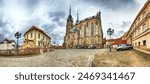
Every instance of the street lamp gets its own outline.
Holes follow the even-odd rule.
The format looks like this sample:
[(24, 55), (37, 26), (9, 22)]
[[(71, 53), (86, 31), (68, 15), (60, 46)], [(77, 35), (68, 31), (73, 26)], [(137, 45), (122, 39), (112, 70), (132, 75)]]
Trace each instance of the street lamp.
[(18, 54), (18, 40), (21, 36), (21, 33), (17, 32), (16, 31), (15, 36), (17, 39), (17, 56)]
[(109, 28), (107, 31), (107, 34), (110, 35), (110, 47), (109, 45), (110, 49), (110, 53), (111, 51), (111, 36), (114, 32), (114, 29)]

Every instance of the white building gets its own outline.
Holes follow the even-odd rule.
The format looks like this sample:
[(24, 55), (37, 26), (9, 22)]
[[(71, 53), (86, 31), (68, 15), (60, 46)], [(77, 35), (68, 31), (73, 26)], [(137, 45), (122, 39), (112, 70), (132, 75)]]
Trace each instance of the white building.
[(16, 49), (17, 44), (16, 43), (14, 40), (10, 40), (6, 39), (5, 40), (0, 42), (0, 50), (9, 50)]

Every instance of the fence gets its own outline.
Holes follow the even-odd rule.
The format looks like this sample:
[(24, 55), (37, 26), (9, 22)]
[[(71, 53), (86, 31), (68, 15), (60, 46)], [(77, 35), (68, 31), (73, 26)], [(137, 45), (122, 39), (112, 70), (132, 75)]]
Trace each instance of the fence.
[(46, 52), (48, 52), (52, 49), (42, 48), (29, 48), (25, 49), (20, 49), (19, 48), (18, 53), (17, 55), (17, 50), (0, 50), (0, 56), (18, 56), (16, 55), (20, 56), (31, 55), (35, 55), (40, 54)]

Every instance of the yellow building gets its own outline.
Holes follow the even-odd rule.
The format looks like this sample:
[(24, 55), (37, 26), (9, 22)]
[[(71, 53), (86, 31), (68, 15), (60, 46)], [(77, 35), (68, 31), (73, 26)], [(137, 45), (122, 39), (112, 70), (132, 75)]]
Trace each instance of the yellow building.
[(140, 11), (136, 17), (134, 21), (131, 26), (126, 35), (127, 42), (131, 44), (136, 47), (144, 49), (150, 49), (150, 0), (148, 0), (145, 4), (144, 6)]
[(103, 34), (101, 22), (101, 12), (99, 12), (94, 16), (89, 17), (84, 19), (80, 21), (79, 22), (78, 13), (77, 14), (77, 20), (75, 24), (73, 22), (73, 18), (71, 14), (71, 9), (70, 7), (69, 13), (68, 20), (67, 18), (66, 33), (64, 38), (64, 42), (63, 46), (66, 48), (76, 48), (81, 47), (90, 48), (92, 46), (98, 48), (102, 48), (104, 43), (103, 42)]
[(22, 48), (49, 48), (50, 46), (50, 42), (51, 38), (42, 30), (36, 27), (37, 26), (32, 26), (29, 30), (25, 32), (24, 36), (25, 40), (24, 40)]

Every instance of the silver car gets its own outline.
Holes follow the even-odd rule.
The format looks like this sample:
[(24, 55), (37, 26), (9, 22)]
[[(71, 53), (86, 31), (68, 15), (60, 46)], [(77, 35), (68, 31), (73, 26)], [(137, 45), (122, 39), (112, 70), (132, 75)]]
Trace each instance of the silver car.
[(133, 46), (130, 44), (119, 44), (116, 50), (119, 51), (125, 50), (129, 50), (133, 49)]

